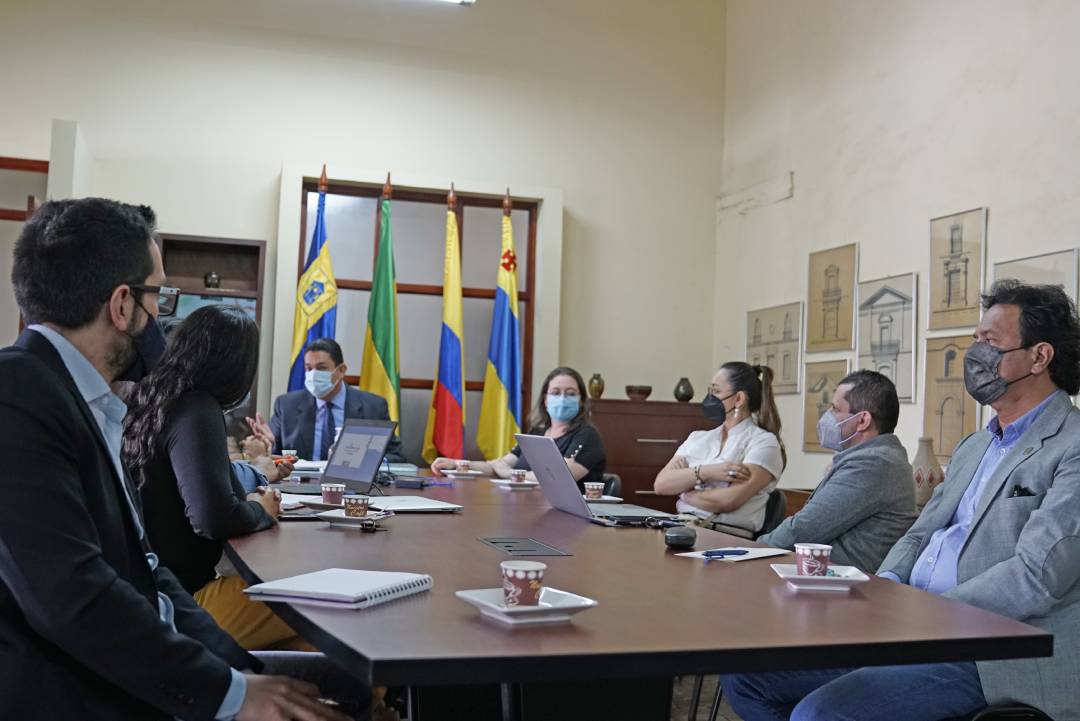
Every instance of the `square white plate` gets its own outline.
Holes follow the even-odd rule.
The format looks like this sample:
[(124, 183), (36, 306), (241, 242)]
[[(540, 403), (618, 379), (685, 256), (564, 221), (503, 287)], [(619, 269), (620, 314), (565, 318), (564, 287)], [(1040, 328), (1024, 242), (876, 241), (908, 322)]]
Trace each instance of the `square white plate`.
[(597, 499), (591, 499), (583, 494), (583, 498), (590, 503), (622, 503), (624, 499), (620, 497), (608, 495), (604, 495)]
[(541, 591), (539, 605), (510, 607), (503, 605), (504, 593), (502, 587), (494, 588), (456, 591), (455, 596), (478, 608), (482, 615), (508, 625), (534, 625), (560, 623), (569, 621), (570, 616), (598, 605), (595, 600), (549, 587), (544, 587)]
[(528, 479), (523, 481), (512, 481), (508, 479), (494, 478), (489, 479), (493, 484), (513, 490), (521, 490), (534, 488), (540, 485), (537, 481)]
[(446, 476), (452, 479), (467, 479), (480, 477), (484, 474), (478, 470), (461, 471), (450, 469), (442, 469), (441, 472)]
[(793, 564), (769, 564), (778, 576), (786, 581), (789, 587), (796, 591), (820, 591), (836, 593), (849, 593), (852, 587), (870, 580), (869, 576), (853, 566), (829, 565), (829, 572), (836, 575), (818, 576), (802, 576), (797, 574), (797, 567)]
[(350, 517), (345, 515), (344, 509), (336, 509), (322, 512), (314, 515), (320, 519), (328, 522), (333, 525), (356, 527), (371, 524), (377, 521), (383, 522), (394, 515), (393, 512), (388, 511), (380, 512), (370, 512), (362, 517)]

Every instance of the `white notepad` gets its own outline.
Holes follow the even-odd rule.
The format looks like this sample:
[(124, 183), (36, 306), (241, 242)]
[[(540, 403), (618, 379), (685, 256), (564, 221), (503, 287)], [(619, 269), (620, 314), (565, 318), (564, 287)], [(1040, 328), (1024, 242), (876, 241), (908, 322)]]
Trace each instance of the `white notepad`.
[(258, 600), (341, 608), (362, 609), (428, 590), (434, 585), (431, 575), (401, 572), (389, 572), (331, 568), (323, 570), (254, 585), (243, 591)]

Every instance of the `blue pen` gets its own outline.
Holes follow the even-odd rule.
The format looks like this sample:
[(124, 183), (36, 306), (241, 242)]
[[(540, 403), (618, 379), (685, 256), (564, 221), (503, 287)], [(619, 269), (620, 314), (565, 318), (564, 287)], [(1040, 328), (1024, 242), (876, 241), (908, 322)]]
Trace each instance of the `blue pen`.
[(731, 556), (740, 556), (745, 555), (749, 552), (744, 549), (714, 549), (704, 551), (703, 555), (706, 560), (721, 559)]

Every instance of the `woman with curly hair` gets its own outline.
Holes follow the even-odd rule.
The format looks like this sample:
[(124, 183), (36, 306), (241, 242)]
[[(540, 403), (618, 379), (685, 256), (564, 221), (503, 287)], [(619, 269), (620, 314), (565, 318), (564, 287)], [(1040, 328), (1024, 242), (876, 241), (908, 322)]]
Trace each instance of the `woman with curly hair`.
[(242, 402), (253, 384), (257, 370), (259, 333), (255, 322), (238, 308), (210, 306), (196, 310), (172, 331), (163, 360), (134, 388), (124, 426), (124, 456), (140, 487), (149, 541), (163, 564), (171, 569), (189, 592), (245, 649), (308, 648), (287, 625), (262, 604), (249, 600), (242, 592), (243, 582), (222, 558), (222, 546), (227, 539), (271, 528), (280, 512), (280, 495), (264, 487), (247, 494), (229, 460), (224, 413)]

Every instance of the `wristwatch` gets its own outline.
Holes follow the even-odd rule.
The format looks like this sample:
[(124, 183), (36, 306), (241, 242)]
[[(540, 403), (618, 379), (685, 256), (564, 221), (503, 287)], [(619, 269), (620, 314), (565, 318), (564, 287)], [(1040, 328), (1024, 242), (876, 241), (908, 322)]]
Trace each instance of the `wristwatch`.
[(699, 485), (701, 485), (705, 483), (703, 478), (701, 477), (700, 472), (701, 465), (700, 464), (693, 467), (693, 473), (695, 478)]

